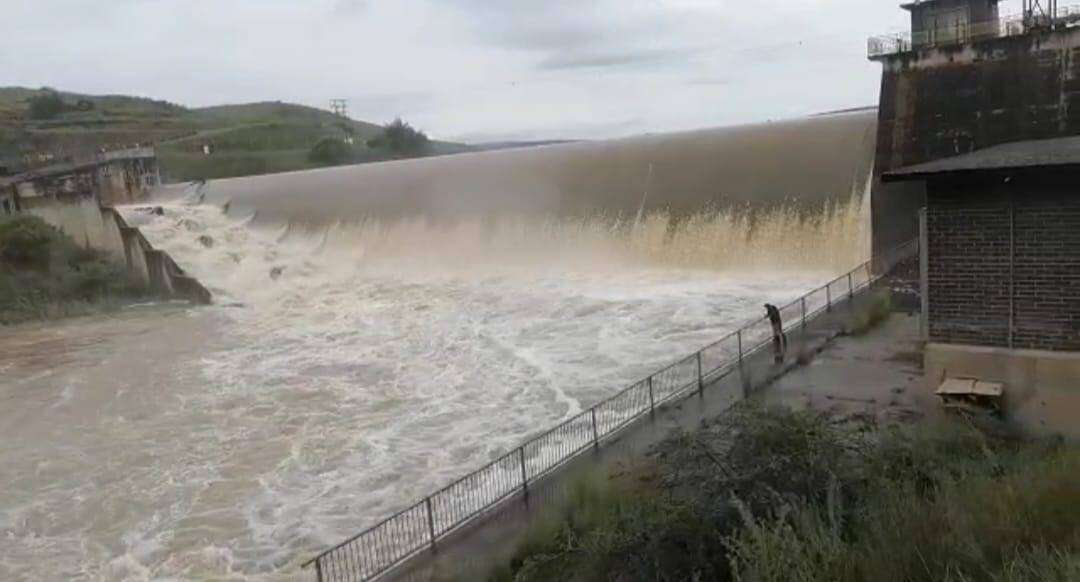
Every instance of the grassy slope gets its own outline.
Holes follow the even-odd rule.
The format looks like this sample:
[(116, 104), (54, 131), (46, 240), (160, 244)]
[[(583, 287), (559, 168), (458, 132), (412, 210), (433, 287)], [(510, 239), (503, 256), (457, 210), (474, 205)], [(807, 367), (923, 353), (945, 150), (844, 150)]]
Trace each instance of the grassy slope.
[[(343, 120), (326, 111), (300, 105), (277, 102), (265, 102), (190, 109), (163, 101), (127, 96), (92, 96), (61, 92), (66, 102), (73, 104), (82, 99), (94, 103), (93, 111), (65, 113), (55, 120), (29, 120), (27, 101), (43, 91), (16, 87), (0, 88), (0, 160), (18, 158), (25, 151), (48, 151), (68, 155), (80, 155), (102, 147), (151, 142), (159, 144), (159, 153), (167, 176), (179, 180), (223, 177), (304, 169), (314, 167), (307, 159), (307, 151), (322, 138), (351, 135), (361, 144), (381, 131), (379, 125), (355, 120)], [(433, 141), (429, 154), (435, 155), (471, 151), (470, 147), (461, 144)], [(389, 157), (383, 153), (359, 146), (358, 161), (376, 161)], [(208, 157), (200, 153), (204, 144), (212, 144), (214, 155)]]

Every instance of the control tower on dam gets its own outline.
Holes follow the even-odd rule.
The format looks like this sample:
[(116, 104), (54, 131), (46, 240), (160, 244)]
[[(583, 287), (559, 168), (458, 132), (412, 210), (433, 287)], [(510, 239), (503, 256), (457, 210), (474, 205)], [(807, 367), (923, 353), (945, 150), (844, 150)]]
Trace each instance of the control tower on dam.
[[(1080, 135), (1080, 6), (1058, 6), (1056, 0), (1024, 0), (1020, 14), (1002, 14), (998, 0), (922, 0), (901, 5), (911, 14), (911, 31), (870, 38), (868, 58), (883, 64), (875, 161), (875, 175), (918, 164), (964, 154), (1008, 142)], [(927, 203), (923, 185), (909, 182), (886, 184), (874, 179), (872, 223), (875, 253), (916, 237), (916, 211)]]

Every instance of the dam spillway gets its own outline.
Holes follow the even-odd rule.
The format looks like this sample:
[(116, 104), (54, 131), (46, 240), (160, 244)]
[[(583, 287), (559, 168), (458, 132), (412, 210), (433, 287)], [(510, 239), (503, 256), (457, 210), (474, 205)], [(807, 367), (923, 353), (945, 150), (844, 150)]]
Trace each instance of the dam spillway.
[(339, 167), (318, 170), (212, 181), (205, 189), (208, 203), (229, 204), (232, 212), (258, 211), (260, 219), (309, 223), (328, 223), (362, 218), (453, 217), (513, 213), (535, 213), (578, 216), (591, 214), (622, 215), (660, 211), (681, 215), (695, 213), (708, 206), (777, 204), (787, 201), (813, 206), (828, 198), (837, 199), (862, 190), (872, 169), (876, 123), (875, 110), (860, 111), (744, 126), (586, 142)]
[[(763, 302), (784, 303), (865, 259), (863, 193), (871, 155), (873, 116), (864, 112), (749, 127), (427, 159), (183, 185), (158, 193), (162, 216), (118, 208), (127, 220), (215, 293), (214, 307), (73, 321), (0, 339), (7, 355), (0, 425), (43, 446), (17, 447), (18, 439), (0, 438), (2, 508), (0, 526), (9, 544), (0, 561), (0, 578), (80, 579), (229, 578), (259, 580), (294, 579), (300, 562), (624, 387), (758, 316)], [(752, 219), (739, 210), (760, 209)]]

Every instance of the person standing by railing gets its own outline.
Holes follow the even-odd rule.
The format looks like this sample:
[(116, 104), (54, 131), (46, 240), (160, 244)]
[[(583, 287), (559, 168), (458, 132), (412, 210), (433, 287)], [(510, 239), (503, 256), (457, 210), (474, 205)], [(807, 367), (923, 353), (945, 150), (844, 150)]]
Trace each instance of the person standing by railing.
[(783, 362), (787, 344), (786, 336), (783, 331), (781, 315), (779, 310), (775, 305), (769, 304), (764, 304), (773, 333), (774, 362), (778, 364)]

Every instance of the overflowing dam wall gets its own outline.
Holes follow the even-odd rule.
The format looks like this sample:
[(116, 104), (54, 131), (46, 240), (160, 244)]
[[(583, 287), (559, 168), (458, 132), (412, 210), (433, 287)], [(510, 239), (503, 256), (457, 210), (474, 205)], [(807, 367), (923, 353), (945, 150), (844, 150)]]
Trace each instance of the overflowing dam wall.
[(425, 216), (439, 218), (501, 214), (540, 214), (562, 216), (602, 215), (627, 217), (661, 211), (677, 217), (692, 214), (706, 208), (791, 203), (799, 207), (816, 208), (831, 200), (849, 200), (853, 191), (861, 195), (871, 171), (876, 118), (873, 110), (858, 111), (746, 126), (487, 152), (212, 181), (205, 187), (206, 201), (229, 207), (230, 213), (257, 213), (258, 219), (293, 223), (326, 224), (364, 219)]

